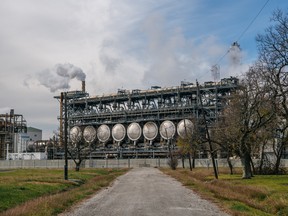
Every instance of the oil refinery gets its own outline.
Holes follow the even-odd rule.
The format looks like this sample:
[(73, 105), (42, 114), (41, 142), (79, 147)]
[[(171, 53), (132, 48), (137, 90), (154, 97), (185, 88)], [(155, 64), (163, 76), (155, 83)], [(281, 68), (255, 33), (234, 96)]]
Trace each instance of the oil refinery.
[[(117, 93), (98, 96), (90, 96), (85, 89), (85, 81), (82, 81), (82, 91), (75, 91), (63, 92), (53, 98), (59, 99), (60, 109), (60, 114), (58, 118), (60, 123), (60, 145), (63, 145), (66, 125), (69, 146), (83, 145), (93, 149), (90, 154), (89, 158), (103, 158), (111, 155), (119, 157), (161, 157), (167, 156), (169, 149), (175, 147), (176, 140), (178, 136), (183, 137), (194, 132), (193, 131), (195, 120), (199, 119), (204, 111), (208, 124), (214, 122), (219, 116), (223, 108), (227, 101), (227, 97), (238, 87), (238, 79), (234, 77), (224, 78), (219, 82), (208, 82), (198, 85), (187, 82), (181, 82), (180, 86), (164, 88), (157, 86), (152, 86), (149, 90), (132, 89), (134, 90), (118, 89)], [(205, 154), (205, 152), (199, 152), (200, 156)]]

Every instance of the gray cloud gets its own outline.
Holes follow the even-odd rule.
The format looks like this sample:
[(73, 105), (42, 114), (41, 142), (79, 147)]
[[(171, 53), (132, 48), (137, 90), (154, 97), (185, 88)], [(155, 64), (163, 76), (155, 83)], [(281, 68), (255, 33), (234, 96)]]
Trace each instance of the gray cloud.
[(120, 59), (115, 58), (111, 57), (106, 54), (102, 53), (99, 57), (101, 62), (102, 62), (105, 67), (105, 71), (108, 73), (114, 73), (117, 68), (121, 62)]
[(114, 42), (115, 41), (106, 39), (102, 43), (102, 47), (99, 54), (99, 59), (105, 68), (105, 72), (106, 72), (109, 74), (115, 74), (116, 70), (119, 66), (121, 63), (121, 61), (119, 53), (117, 51), (117, 46), (116, 48)]
[[(24, 0), (1, 0), (0, 9), (1, 16), (0, 23), (0, 63), (1, 85), (0, 99), (3, 109), (12, 108), (18, 113), (23, 114), (29, 125), (43, 129), (45, 134), (44, 138), (48, 138), (54, 130), (58, 128), (57, 116), (59, 112), (59, 103), (52, 97), (60, 90), (77, 89), (79, 85), (77, 72), (65, 67), (59, 70), (55, 67), (49, 68), (59, 62), (68, 62), (83, 69), (86, 75), (86, 89), (92, 95), (114, 92), (121, 87), (129, 89), (138, 88), (144, 89), (153, 84), (158, 84), (163, 86), (178, 85), (181, 80), (211, 80), (210, 69), (227, 50), (241, 26), (246, 26), (249, 21), (243, 19), (243, 12), (254, 14), (255, 7), (248, 7), (244, 5), (259, 4), (258, 0), (252, 3), (248, 0), (226, 2), (225, 5), (209, 1), (191, 0), (180, 1), (170, 0), (144, 1), (123, 0), (119, 1), (87, 0), (83, 1), (71, 0)], [(252, 30), (242, 38), (247, 44), (240, 42), (243, 50), (253, 47), (254, 36), (257, 29), (264, 29), (267, 23), (262, 18)], [(229, 70), (229, 60), (220, 63), (221, 71), (221, 76), (234, 75), (235, 71)], [(247, 55), (247, 62), (242, 61), (242, 67), (250, 61), (251, 57)], [(280, 4), (283, 8), (286, 3), (274, 1), (273, 4)], [(270, 11), (266, 10), (267, 19)], [(229, 21), (233, 16), (233, 23)]]
[(188, 80), (193, 82), (197, 79), (204, 80), (210, 79), (210, 68), (217, 57), (225, 51), (225, 47), (220, 44), (212, 37), (205, 37), (200, 40), (194, 40), (190, 38), (186, 38), (181, 28), (178, 28), (170, 30), (165, 28), (166, 24), (165, 17), (160, 14), (154, 14), (146, 19), (144, 23), (143, 31), (147, 36), (148, 49), (146, 58), (150, 60), (150, 66), (145, 72), (143, 82), (148, 85), (179, 85), (180, 81), (184, 80)]

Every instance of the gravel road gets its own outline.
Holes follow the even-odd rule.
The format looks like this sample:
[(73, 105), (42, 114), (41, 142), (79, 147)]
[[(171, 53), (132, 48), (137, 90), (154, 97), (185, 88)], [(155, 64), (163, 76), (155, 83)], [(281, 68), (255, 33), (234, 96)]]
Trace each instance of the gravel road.
[(227, 214), (221, 211), (214, 204), (202, 199), (192, 191), (183, 186), (177, 181), (161, 172), (155, 168), (149, 168), (135, 168), (130, 171), (116, 180), (111, 187), (106, 188), (95, 195), (91, 198), (76, 206), (72, 210), (60, 215), (63, 216), (93, 216), (154, 216), (182, 216), (186, 215), (201, 216), (227, 216)]

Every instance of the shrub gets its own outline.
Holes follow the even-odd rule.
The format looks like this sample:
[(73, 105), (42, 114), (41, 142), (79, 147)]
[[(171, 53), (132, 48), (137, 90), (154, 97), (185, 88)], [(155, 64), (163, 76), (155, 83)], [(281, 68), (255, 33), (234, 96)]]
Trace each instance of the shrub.
[(177, 170), (176, 169), (178, 165), (178, 158), (174, 155), (172, 155), (169, 159), (168, 157), (167, 163), (169, 167), (173, 170)]

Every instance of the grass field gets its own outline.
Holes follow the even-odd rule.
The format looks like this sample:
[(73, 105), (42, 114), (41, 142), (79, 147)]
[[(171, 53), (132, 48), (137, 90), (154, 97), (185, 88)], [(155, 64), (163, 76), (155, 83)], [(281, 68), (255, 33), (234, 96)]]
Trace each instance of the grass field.
[(0, 215), (36, 215), (56, 215), (83, 198), (85, 198), (94, 193), (98, 190), (109, 185), (115, 178), (127, 171), (127, 169), (83, 169), (78, 172), (69, 169), (69, 181), (65, 181), (64, 178), (63, 170), (55, 169), (16, 169), (14, 170), (4, 170), (0, 171)]
[(165, 173), (175, 178), (189, 188), (190, 188), (197, 192), (202, 197), (214, 202), (228, 213), (238, 216), (273, 215), (277, 215), (281, 216), (288, 215), (288, 175), (270, 175), (256, 176), (251, 179), (241, 179), (240, 170), (238, 174), (232, 175), (228, 174), (228, 170), (224, 169), (219, 169), (219, 180), (214, 180), (213, 170), (198, 168), (192, 171), (185, 169), (179, 169), (175, 170), (167, 169), (160, 169)]
[[(69, 169), (69, 181), (64, 181), (63, 170), (53, 169), (16, 169), (12, 170), (0, 171), (0, 215), (36, 215), (56, 215), (60, 213), (82, 199), (87, 198), (98, 190), (109, 185), (115, 178), (127, 171), (127, 169), (83, 169), (78, 172)], [(204, 198), (212, 201), (228, 213), (239, 216), (266, 215), (288, 215), (288, 175), (271, 176), (269, 175), (260, 176), (256, 176), (251, 179), (242, 180), (240, 172), (233, 175), (228, 174), (228, 170), (222, 169), (219, 170), (219, 179), (214, 181), (213, 170), (211, 169), (196, 168), (192, 171), (185, 169), (169, 170), (171, 169), (160, 169), (165, 173), (175, 178), (181, 182), (186, 186), (194, 190)]]

